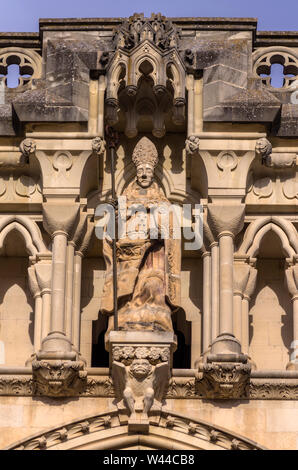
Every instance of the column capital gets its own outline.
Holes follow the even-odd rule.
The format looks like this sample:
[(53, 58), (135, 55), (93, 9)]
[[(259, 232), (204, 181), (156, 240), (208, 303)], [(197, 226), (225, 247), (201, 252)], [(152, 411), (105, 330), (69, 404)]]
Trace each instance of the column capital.
[(209, 219), (210, 227), (214, 235), (218, 237), (223, 236), (222, 233), (225, 235), (235, 236), (242, 230), (244, 223), (245, 208), (245, 204), (240, 203), (236, 204), (228, 203), (230, 204), (215, 204), (213, 203), (208, 205), (208, 212), (207, 219)]

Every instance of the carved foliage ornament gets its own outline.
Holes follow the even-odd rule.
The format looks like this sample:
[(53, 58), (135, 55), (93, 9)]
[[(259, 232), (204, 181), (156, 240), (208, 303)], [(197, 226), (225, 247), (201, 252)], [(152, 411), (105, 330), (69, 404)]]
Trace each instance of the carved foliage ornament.
[(33, 361), (32, 365), (34, 388), (34, 393), (38, 395), (51, 396), (71, 396), (76, 395), (84, 389), (86, 385), (87, 372), (83, 370), (85, 364), (81, 361), (72, 361), (50, 360), (42, 360), (40, 361)]
[(122, 362), (126, 365), (130, 365), (134, 359), (146, 359), (152, 364), (156, 364), (159, 362), (165, 362), (169, 361), (170, 356), (170, 352), (168, 347), (148, 347), (140, 346), (136, 347), (132, 346), (114, 346), (113, 349), (113, 359)]
[(197, 377), (196, 388), (199, 395), (209, 398), (229, 399), (230, 398), (236, 399), (241, 397), (245, 394), (245, 390), (249, 382), (251, 367), (249, 364), (232, 363), (217, 363), (207, 364), (209, 363), (200, 365)]

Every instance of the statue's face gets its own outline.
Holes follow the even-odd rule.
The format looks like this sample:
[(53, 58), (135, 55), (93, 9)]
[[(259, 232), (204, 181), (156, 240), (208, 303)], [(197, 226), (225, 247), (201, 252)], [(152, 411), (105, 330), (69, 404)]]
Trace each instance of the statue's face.
[(135, 359), (132, 363), (130, 367), (131, 372), (136, 378), (140, 378), (147, 377), (150, 372), (152, 368), (152, 367), (148, 360), (144, 359)]
[(148, 188), (152, 183), (154, 175), (154, 171), (153, 167), (149, 164), (148, 163), (144, 163), (137, 166), (137, 181), (139, 185), (143, 188)]

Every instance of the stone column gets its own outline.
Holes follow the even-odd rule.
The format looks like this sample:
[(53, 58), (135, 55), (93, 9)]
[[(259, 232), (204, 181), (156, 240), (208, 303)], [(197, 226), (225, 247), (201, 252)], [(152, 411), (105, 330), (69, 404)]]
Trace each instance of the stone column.
[(232, 232), (224, 231), (219, 234), (219, 302), (220, 312), (219, 335), (233, 335), (233, 261), (234, 243), (233, 245), (234, 236)]
[(203, 355), (207, 353), (209, 349), (211, 341), (211, 254), (208, 250), (202, 254), (203, 262)]
[(47, 336), (50, 331), (51, 311), (50, 313), (51, 301), (51, 280), (52, 270), (51, 257), (51, 253), (49, 254), (39, 254), (36, 256), (37, 262), (35, 265), (35, 272), (39, 287), (41, 292), (42, 304), (42, 310), (41, 333), (41, 341)]
[(80, 236), (76, 239), (76, 245), (79, 249), (75, 252), (74, 261), (73, 284), (73, 295), (72, 310), (73, 314), (72, 331), (72, 340), (74, 349), (79, 352), (80, 350), (81, 317), (81, 292), (82, 270), (82, 261), (84, 254), (88, 247), (94, 228), (94, 223), (92, 219), (94, 211), (89, 209), (85, 215), (85, 220), (83, 228), (80, 232)]
[(74, 278), (73, 301), (73, 312), (72, 339), (74, 348), (78, 351), (80, 350), (80, 343), (81, 321), (81, 286), (82, 266), (82, 262), (83, 256), (82, 252), (78, 251), (75, 253), (74, 264)]
[(79, 393), (86, 385), (87, 373), (84, 369), (84, 361), (78, 361), (78, 353), (73, 350), (70, 338), (65, 335), (66, 326), (65, 315), (66, 276), (67, 246), (69, 234), (74, 232), (79, 220), (79, 204), (72, 200), (57, 200), (45, 203), (43, 207), (44, 225), (47, 231), (51, 234), (53, 242), (52, 247), (51, 292), (52, 292), (50, 330), (47, 336), (42, 340), (41, 349), (36, 356), (37, 360), (32, 363), (34, 391), (38, 394), (52, 396), (70, 396)]
[(69, 241), (67, 247), (66, 273), (66, 277), (65, 300), (65, 332), (67, 337), (72, 341), (72, 333), (73, 311), (73, 296), (74, 274), (74, 268), (75, 248), (75, 244), (73, 241)]
[(242, 333), (241, 338), (242, 352), (247, 355), (249, 355), (249, 306), (250, 300), (255, 288), (257, 277), (257, 271), (254, 267), (250, 266), (249, 277), (245, 288), (243, 293), (242, 304)]
[(188, 113), (187, 126), (188, 124), (187, 135), (189, 136), (193, 134), (195, 129), (194, 116), (194, 76), (190, 74), (186, 76), (186, 88), (188, 92), (188, 105), (187, 110), (188, 108)]
[(202, 354), (201, 347), (201, 332), (202, 330), (201, 325), (201, 321), (192, 321), (191, 324), (191, 368), (195, 368), (197, 364), (201, 361), (200, 360)]
[(291, 297), (293, 308), (293, 341), (291, 345), (293, 351), (291, 355), (291, 359), (287, 366), (287, 370), (298, 370), (298, 263), (297, 265), (298, 257), (295, 266), (290, 266), (285, 272), (287, 286)]
[(205, 361), (199, 363), (196, 382), (198, 393), (207, 398), (239, 398), (245, 396), (245, 392), (250, 375), (251, 367), (247, 362), (247, 356), (241, 354), (241, 347), (240, 343), (233, 334), (233, 311), (234, 303), (233, 299), (234, 289), (233, 283), (234, 279), (233, 273), (234, 259), (234, 237), (243, 228), (244, 208), (243, 204), (235, 205), (229, 204), (223, 199), (222, 204), (209, 204), (208, 209), (209, 224), (213, 234), (217, 236), (219, 243), (219, 333), (212, 343), (210, 353), (206, 355)]
[(219, 255), (219, 248), (217, 242), (213, 242), (210, 246), (211, 250), (211, 342), (218, 336), (219, 332)]
[(233, 331), (233, 295), (234, 291), (233, 287), (234, 241), (234, 236), (243, 228), (244, 212), (244, 205), (239, 203), (238, 205), (230, 204), (223, 200), (221, 205), (218, 203), (208, 205), (208, 219), (212, 232), (217, 236), (219, 244), (219, 334), (212, 343), (211, 354), (214, 355), (219, 354), (234, 355), (235, 359), (241, 352), (240, 342), (235, 337)]
[(38, 353), (36, 352), (39, 351), (41, 345), (41, 341), (42, 309), (42, 304), (41, 293), (36, 276), (35, 269), (34, 265), (28, 268), (28, 274), (29, 286), (33, 297), (35, 302), (34, 313), (34, 353)]
[(50, 331), (46, 338), (42, 340), (42, 350), (39, 355), (41, 358), (49, 356), (70, 359), (74, 359), (76, 354), (72, 349), (71, 340), (66, 335), (65, 301), (66, 287), (66, 269), (68, 236), (73, 230), (74, 226), (78, 223), (79, 215), (79, 204), (72, 201), (64, 200), (45, 203), (43, 207), (44, 219), (44, 226), (51, 235), (53, 240), (52, 245), (51, 298), (51, 314)]
[(234, 265), (233, 286), (234, 292), (233, 313), (234, 335), (241, 344), (242, 336), (242, 303), (243, 293), (248, 281), (250, 268), (247, 262), (247, 257), (235, 256)]

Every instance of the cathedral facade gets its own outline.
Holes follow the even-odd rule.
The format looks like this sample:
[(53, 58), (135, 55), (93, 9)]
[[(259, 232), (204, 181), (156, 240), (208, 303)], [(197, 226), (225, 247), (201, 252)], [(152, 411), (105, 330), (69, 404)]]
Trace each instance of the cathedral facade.
[(39, 33), (1, 33), (0, 38), (0, 439), (1, 450), (133, 449), (224, 450), (298, 449), (298, 178), (298, 32), (258, 32), (255, 18), (166, 18), (160, 14), (135, 14), (128, 18), (40, 19)]

